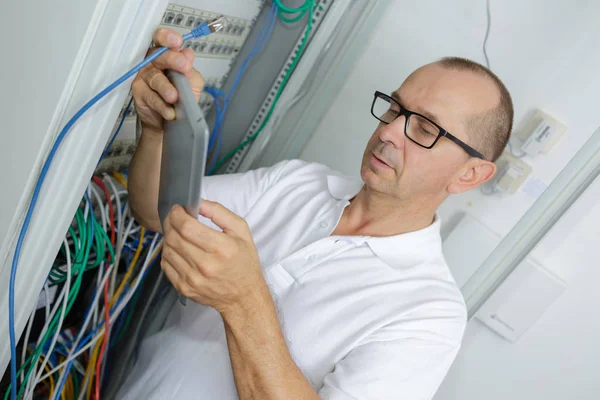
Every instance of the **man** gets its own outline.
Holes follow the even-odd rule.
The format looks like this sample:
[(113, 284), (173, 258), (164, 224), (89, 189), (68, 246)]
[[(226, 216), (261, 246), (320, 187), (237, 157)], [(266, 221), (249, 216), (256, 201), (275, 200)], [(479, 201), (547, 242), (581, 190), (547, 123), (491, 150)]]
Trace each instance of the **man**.
[[(419, 68), (392, 94), (376, 92), (371, 112), (380, 122), (366, 146), (361, 167), (362, 182), (343, 177), (322, 165), (287, 160), (272, 167), (240, 174), (206, 178), (200, 223), (175, 206), (165, 221), (165, 239), (161, 267), (175, 287), (194, 302), (175, 306), (163, 331), (143, 341), (139, 358), (119, 397), (130, 399), (359, 399), (431, 399), (458, 352), (466, 321), (465, 303), (443, 259), (436, 208), (450, 195), (476, 188), (495, 174), (494, 160), (500, 155), (510, 135), (513, 113), (510, 95), (498, 78), (485, 68), (465, 59), (449, 58)], [(130, 204), (138, 220), (153, 230), (160, 231), (157, 202), (163, 119), (173, 119), (177, 93), (162, 72), (166, 67), (186, 74), (198, 97), (204, 85), (200, 74), (192, 69), (193, 53), (188, 49), (180, 51), (181, 36), (163, 29), (154, 32), (155, 43), (172, 48), (141, 72), (133, 84), (133, 93), (143, 132), (130, 168)]]

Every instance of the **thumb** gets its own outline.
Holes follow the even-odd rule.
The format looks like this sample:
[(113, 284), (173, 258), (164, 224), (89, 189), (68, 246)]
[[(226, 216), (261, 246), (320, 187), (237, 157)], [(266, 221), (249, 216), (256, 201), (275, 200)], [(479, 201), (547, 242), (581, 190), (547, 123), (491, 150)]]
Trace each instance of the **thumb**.
[(219, 203), (206, 200), (202, 200), (199, 210), (199, 214), (209, 219), (216, 225), (222, 229), (225, 234), (234, 234), (238, 236), (243, 236), (249, 233), (249, 229), (245, 220)]

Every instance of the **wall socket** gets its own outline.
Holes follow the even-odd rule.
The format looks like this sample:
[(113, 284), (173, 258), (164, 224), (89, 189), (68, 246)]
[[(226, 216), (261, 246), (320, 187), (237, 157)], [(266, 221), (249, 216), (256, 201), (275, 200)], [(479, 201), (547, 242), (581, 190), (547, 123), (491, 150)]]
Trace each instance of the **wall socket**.
[(494, 192), (499, 192), (509, 194), (514, 194), (524, 182), (531, 173), (533, 168), (522, 160), (505, 151), (496, 162), (497, 168), (496, 174), (492, 179), (490, 183)]

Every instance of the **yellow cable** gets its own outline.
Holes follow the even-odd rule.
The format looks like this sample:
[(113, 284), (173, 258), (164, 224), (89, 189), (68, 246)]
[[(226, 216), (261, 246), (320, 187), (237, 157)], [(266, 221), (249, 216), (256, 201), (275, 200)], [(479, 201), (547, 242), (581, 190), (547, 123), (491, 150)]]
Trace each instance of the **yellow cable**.
[(96, 364), (97, 357), (101, 346), (102, 340), (104, 335), (97, 341), (97, 342), (91, 355), (86, 371), (84, 378), (85, 380), (87, 377), (87, 383), (86, 398), (87, 400), (91, 399), (92, 388), (93, 386), (94, 375)]
[[(53, 394), (55, 389), (55, 383), (54, 379), (52, 375), (49, 376), (50, 383), (49, 398), (53, 398)], [(48, 373), (51, 371), (50, 363), (48, 362), (44, 368), (47, 374)], [(40, 363), (43, 363), (43, 360), (41, 356), (39, 359)]]
[(127, 271), (121, 282), (110, 301), (109, 306), (111, 308), (116, 300), (118, 299), (121, 292), (124, 288), (126, 283), (129, 279), (135, 267), (140, 255), (143, 248), (143, 244), (145, 233), (145, 228), (141, 226), (140, 230), (140, 234), (139, 243), (133, 258)]
[(65, 382), (66, 390), (65, 397), (69, 400), (73, 399), (74, 395), (74, 387), (71, 373), (69, 373), (69, 375), (67, 377), (66, 384)]
[(127, 183), (123, 175), (120, 173), (114, 170), (112, 174), (115, 179), (127, 189)]
[[(62, 388), (62, 390), (60, 394), (61, 400), (68, 400), (68, 391), (67, 386), (68, 388), (68, 383), (66, 380), (65, 383)], [(64, 361), (64, 358), (60, 356), (58, 356), (58, 360), (60, 364), (61, 363)]]

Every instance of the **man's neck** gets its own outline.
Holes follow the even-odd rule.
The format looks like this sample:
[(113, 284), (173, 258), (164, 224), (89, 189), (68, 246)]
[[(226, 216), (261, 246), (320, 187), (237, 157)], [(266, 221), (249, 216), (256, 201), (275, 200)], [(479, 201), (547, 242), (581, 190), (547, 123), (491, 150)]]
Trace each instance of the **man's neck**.
[(350, 204), (346, 207), (338, 225), (332, 234), (347, 236), (354, 235), (377, 236), (390, 236), (424, 229), (433, 222), (436, 210), (440, 202), (433, 199), (411, 198), (404, 200), (368, 191), (367, 187), (363, 186), (359, 193), (352, 199)]

